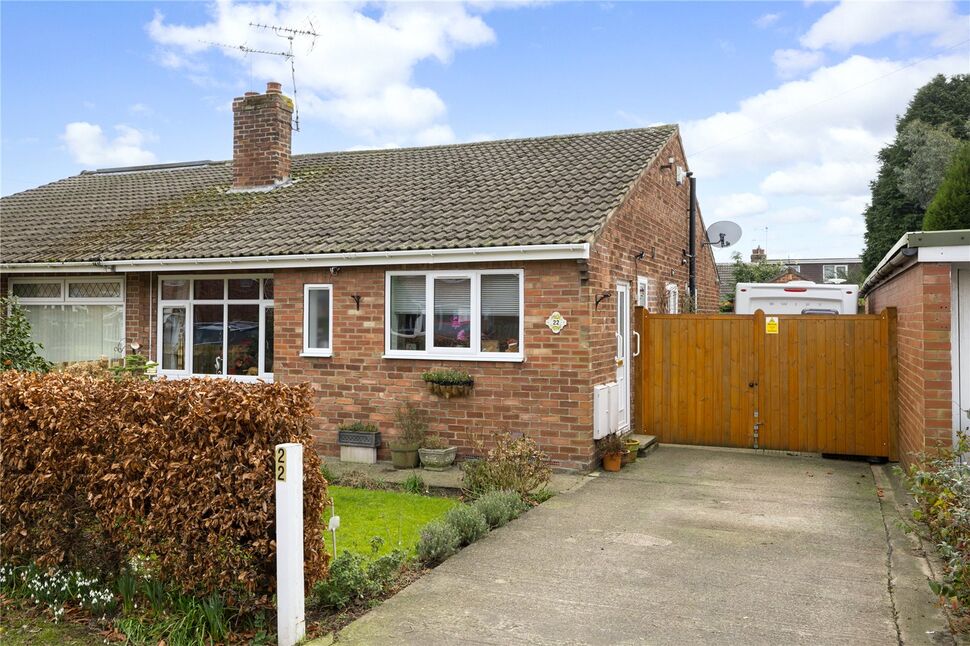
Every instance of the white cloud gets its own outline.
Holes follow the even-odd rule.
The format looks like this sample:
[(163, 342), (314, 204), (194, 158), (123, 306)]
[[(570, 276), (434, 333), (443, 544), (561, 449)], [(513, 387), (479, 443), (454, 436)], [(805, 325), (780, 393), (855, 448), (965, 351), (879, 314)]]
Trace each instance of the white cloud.
[(935, 44), (942, 46), (953, 45), (965, 39), (970, 25), (968, 17), (959, 15), (955, 10), (955, 5), (949, 2), (849, 2), (841, 3), (819, 19), (800, 40), (802, 46), (814, 49), (828, 48), (840, 51), (846, 51), (857, 45), (872, 44), (890, 36), (899, 34), (916, 36), (936, 35)]
[(447, 63), (459, 49), (483, 46), (494, 41), (494, 32), (474, 10), (463, 4), (388, 4), (365, 11), (361, 4), (299, 2), (258, 5), (221, 0), (213, 6), (210, 21), (196, 25), (169, 24), (160, 13), (146, 26), (150, 37), (164, 49), (159, 55), (160, 64), (197, 73), (204, 68), (203, 58), (213, 50), (239, 62), (240, 79), (248, 77), (251, 65), (255, 79), (289, 81), (289, 63), (281, 57), (249, 55), (237, 50), (213, 48), (207, 41), (274, 51), (285, 49), (285, 42), (271, 32), (254, 30), (249, 23), (284, 25), (307, 30), (311, 21), (319, 36), (312, 44), (310, 38), (297, 38), (294, 43), (301, 116), (321, 118), (379, 145), (388, 142), (407, 144), (431, 141), (438, 143), (455, 138), (446, 124), (446, 105), (433, 89), (414, 83), (414, 69), (417, 64), (429, 60)]
[(781, 49), (774, 52), (772, 58), (778, 76), (784, 79), (792, 78), (806, 71), (817, 68), (824, 61), (824, 53), (817, 51), (812, 51), (793, 49)]
[(786, 82), (775, 88), (742, 100), (735, 111), (717, 113), (701, 120), (684, 122), (682, 130), (692, 169), (705, 176), (714, 177), (726, 173), (773, 170), (788, 164), (815, 164), (829, 161), (870, 162), (883, 144), (893, 138), (897, 114), (902, 113), (916, 90), (937, 74), (957, 74), (966, 71), (966, 51), (960, 51), (921, 61), (906, 68), (907, 62), (853, 56), (839, 63), (816, 70), (807, 79)]
[(864, 221), (860, 216), (842, 216), (844, 217), (831, 218), (827, 220), (823, 228), (825, 232), (832, 235), (849, 236), (857, 236), (862, 234), (865, 229)]
[(129, 112), (135, 114), (139, 114), (148, 116), (154, 113), (154, 110), (149, 106), (143, 103), (135, 103), (129, 107)]
[(706, 202), (713, 206), (712, 211), (715, 219), (727, 219), (763, 213), (768, 210), (768, 201), (762, 196), (751, 193), (736, 193), (715, 197)]
[(116, 125), (117, 137), (109, 140), (99, 125), (83, 122), (73, 122), (66, 125), (61, 137), (74, 160), (78, 163), (87, 166), (127, 166), (153, 163), (156, 159), (155, 154), (144, 148), (144, 144), (154, 139), (151, 135), (134, 128), (124, 125)]
[(754, 21), (755, 26), (762, 29), (765, 29), (775, 24), (780, 18), (782, 14), (776, 13), (767, 13), (762, 15)]
[(814, 164), (796, 164), (785, 169), (772, 172), (762, 181), (760, 187), (764, 193), (776, 195), (812, 195), (832, 198), (856, 194), (865, 188), (870, 180), (874, 178), (879, 166), (874, 159), (866, 162), (829, 162)]
[(767, 217), (767, 221), (778, 224), (791, 224), (818, 221), (823, 216), (820, 212), (813, 208), (805, 206), (794, 206), (770, 211)]

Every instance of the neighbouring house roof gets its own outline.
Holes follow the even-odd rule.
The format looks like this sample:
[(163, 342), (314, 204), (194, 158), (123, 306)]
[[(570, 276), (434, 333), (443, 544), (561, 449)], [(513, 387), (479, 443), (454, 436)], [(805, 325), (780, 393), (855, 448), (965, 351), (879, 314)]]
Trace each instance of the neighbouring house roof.
[(735, 263), (717, 263), (717, 271), (719, 282), (719, 287), (721, 298), (731, 295), (735, 293), (736, 281), (734, 274)]
[(813, 282), (805, 276), (791, 267), (786, 267), (770, 281), (775, 283), (786, 282), (793, 280)]
[(262, 256), (590, 243), (638, 177), (677, 132), (677, 125), (652, 128), (419, 148), (324, 153), (292, 156), (292, 184), (266, 192), (231, 192), (231, 162), (197, 162), (88, 172), (3, 198), (0, 262), (7, 264), (198, 258), (238, 258)]
[(860, 288), (860, 297), (866, 296), (869, 292), (904, 268), (915, 262), (941, 262), (946, 263), (957, 262), (970, 263), (970, 229), (921, 232), (907, 232), (899, 239), (868, 276)]

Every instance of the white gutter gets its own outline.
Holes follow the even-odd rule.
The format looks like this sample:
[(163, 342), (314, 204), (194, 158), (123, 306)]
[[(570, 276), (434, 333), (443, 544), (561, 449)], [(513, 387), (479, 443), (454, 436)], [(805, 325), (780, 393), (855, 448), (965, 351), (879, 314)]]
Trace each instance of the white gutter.
[(168, 271), (198, 271), (243, 270), (313, 267), (335, 267), (415, 264), (428, 264), (581, 259), (589, 259), (590, 243), (573, 244), (527, 245), (497, 247), (318, 254), (305, 254), (239, 257), (177, 259), (121, 260), (86, 262), (12, 263), (0, 264), (0, 270), (11, 273), (38, 273)]
[(903, 248), (908, 246), (909, 236), (912, 234), (908, 232), (903, 235), (891, 248), (867, 277), (860, 287), (860, 296), (865, 296), (878, 277), (886, 273), (885, 268), (890, 262)]

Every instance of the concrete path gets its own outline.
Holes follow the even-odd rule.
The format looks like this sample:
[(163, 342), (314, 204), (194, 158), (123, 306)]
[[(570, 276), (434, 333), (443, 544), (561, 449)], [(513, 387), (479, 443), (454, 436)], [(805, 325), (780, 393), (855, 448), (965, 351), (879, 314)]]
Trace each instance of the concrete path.
[(665, 446), (618, 474), (606, 474), (551, 500), (465, 550), (343, 630), (337, 637), (338, 644), (898, 644), (898, 636), (887, 581), (887, 534), (870, 468), (866, 463)]

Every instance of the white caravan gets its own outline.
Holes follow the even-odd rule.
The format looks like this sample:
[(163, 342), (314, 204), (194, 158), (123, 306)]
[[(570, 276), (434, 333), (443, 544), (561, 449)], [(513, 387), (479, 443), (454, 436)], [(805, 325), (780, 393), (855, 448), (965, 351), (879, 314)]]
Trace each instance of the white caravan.
[(809, 281), (794, 281), (786, 283), (738, 283), (736, 287), (735, 314), (752, 314), (760, 308), (767, 315), (798, 314), (828, 314), (853, 315), (858, 313), (858, 286), (851, 284), (820, 284)]

